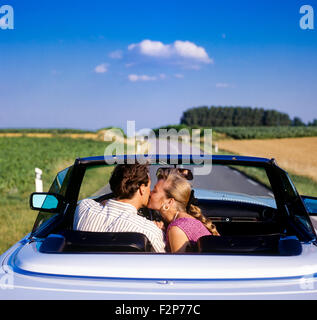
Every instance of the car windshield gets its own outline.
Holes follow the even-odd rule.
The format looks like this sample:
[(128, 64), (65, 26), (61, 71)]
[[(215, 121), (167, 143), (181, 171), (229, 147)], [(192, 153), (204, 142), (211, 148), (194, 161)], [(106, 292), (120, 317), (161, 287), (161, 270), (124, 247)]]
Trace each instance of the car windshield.
[[(285, 228), (280, 222), (278, 209), (268, 176), (265, 168), (261, 167), (225, 164), (185, 165), (169, 165), (165, 164), (150, 164), (149, 169), (152, 191), (158, 180), (168, 170), (176, 168), (190, 183), (194, 192), (195, 205), (199, 207), (201, 213), (212, 222), (220, 236), (250, 236), (256, 237), (266, 235), (280, 234)], [(86, 172), (82, 183), (78, 201), (78, 205), (85, 199), (90, 198), (103, 205), (114, 196), (108, 182), (115, 167), (111, 166), (100, 165), (86, 168)], [(167, 229), (168, 222), (161, 212), (151, 208), (143, 207), (138, 210), (138, 214), (150, 220), (163, 223)], [(82, 207), (85, 212), (86, 208), (95, 204), (85, 202)], [(80, 219), (76, 214), (74, 225), (77, 229)], [(102, 210), (98, 206), (96, 210)], [(114, 203), (109, 201), (110, 206)], [(226, 241), (224, 237), (221, 241)]]
[[(190, 182), (195, 192), (195, 197), (199, 199), (212, 200), (223, 200), (258, 204), (269, 207), (276, 208), (275, 200), (268, 177), (264, 168), (247, 166), (223, 165), (211, 165), (203, 170), (201, 170), (202, 166), (194, 165), (177, 165), (175, 167), (189, 170), (193, 173), (193, 178)], [(108, 182), (115, 166), (97, 166), (87, 168), (81, 188), (79, 196), (79, 201), (88, 198), (96, 198), (112, 192)], [(174, 168), (175, 165), (151, 165), (149, 168), (151, 180), (151, 189), (153, 189), (157, 180), (156, 173), (159, 168)]]
[[(55, 178), (49, 190), (50, 193), (54, 193), (59, 194), (64, 196), (67, 188), (68, 182), (67, 176), (70, 172), (72, 167), (68, 167), (58, 173)], [(36, 233), (40, 235), (41, 231), (46, 229), (47, 225), (51, 224), (53, 221), (59, 217), (59, 213), (55, 212), (56, 213), (52, 213), (41, 211), (40, 211), (35, 222), (32, 230), (32, 234)]]

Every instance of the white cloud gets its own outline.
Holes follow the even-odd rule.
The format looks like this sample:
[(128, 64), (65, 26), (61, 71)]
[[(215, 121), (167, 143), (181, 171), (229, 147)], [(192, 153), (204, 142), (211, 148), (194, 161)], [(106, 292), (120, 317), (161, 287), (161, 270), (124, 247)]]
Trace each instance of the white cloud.
[(174, 47), (177, 54), (178, 55), (182, 57), (187, 58), (198, 60), (205, 63), (212, 63), (212, 60), (209, 58), (207, 53), (203, 47), (199, 47), (195, 44), (191, 42), (187, 41), (179, 41), (179, 40), (174, 42)]
[(153, 41), (148, 39), (136, 44), (132, 44), (128, 46), (128, 51), (136, 51), (143, 55), (152, 57), (169, 58), (181, 58), (208, 64), (213, 63), (213, 59), (210, 59), (205, 49), (196, 45), (196, 44), (189, 41), (185, 41), (177, 40), (172, 44), (165, 44), (159, 41)]
[(184, 78), (184, 75), (182, 74), (174, 74), (174, 77), (180, 79)]
[(144, 81), (148, 81), (165, 80), (167, 77), (167, 75), (163, 73), (162, 73), (157, 76), (140, 75), (134, 74), (130, 74), (128, 77), (128, 78), (131, 82)]
[(131, 82), (144, 81), (153, 81), (157, 80), (157, 77), (145, 75), (141, 75), (131, 74), (128, 77), (128, 78)]
[(94, 71), (97, 73), (106, 73), (108, 70), (108, 64), (104, 63), (101, 64), (95, 67)]
[(121, 50), (117, 50), (112, 52), (109, 54), (109, 56), (110, 58), (115, 59), (122, 59), (123, 55), (123, 51)]
[(158, 41), (144, 40), (137, 44), (132, 44), (128, 46), (128, 50), (132, 51), (130, 50), (138, 49), (141, 54), (149, 56), (158, 57), (167, 57), (171, 55), (171, 49), (170, 45), (164, 45), (162, 42)]

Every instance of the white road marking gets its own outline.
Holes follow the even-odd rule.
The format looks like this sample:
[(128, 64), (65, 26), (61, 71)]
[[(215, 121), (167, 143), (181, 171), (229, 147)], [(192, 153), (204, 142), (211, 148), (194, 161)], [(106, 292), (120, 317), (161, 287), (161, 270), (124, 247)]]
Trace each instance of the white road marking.
[(253, 180), (249, 179), (247, 179), (247, 181), (256, 186), (258, 186), (258, 183)]

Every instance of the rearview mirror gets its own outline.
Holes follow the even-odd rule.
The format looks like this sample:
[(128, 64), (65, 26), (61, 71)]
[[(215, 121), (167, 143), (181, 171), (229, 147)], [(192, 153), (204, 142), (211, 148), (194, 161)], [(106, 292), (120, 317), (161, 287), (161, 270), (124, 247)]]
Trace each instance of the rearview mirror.
[(59, 210), (64, 203), (64, 199), (61, 195), (50, 193), (32, 193), (30, 197), (30, 206), (32, 210), (39, 210), (47, 212), (55, 212)]
[(301, 197), (309, 214), (312, 215), (317, 215), (317, 198), (314, 197), (302, 196)]
[(193, 174), (191, 170), (190, 169), (176, 168), (166, 167), (162, 167), (157, 170), (156, 175), (158, 179), (167, 175), (172, 171), (174, 170), (178, 171), (176, 172), (185, 178), (185, 179), (189, 180), (193, 180)]

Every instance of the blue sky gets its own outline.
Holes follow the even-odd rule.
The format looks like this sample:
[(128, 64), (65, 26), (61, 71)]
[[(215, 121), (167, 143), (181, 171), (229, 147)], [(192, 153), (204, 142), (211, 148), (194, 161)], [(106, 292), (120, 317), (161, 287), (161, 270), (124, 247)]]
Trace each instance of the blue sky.
[(179, 122), (183, 111), (194, 106), (247, 106), (274, 109), (288, 113), (291, 117), (298, 116), (306, 122), (317, 117), (317, 30), (302, 30), (299, 25), (300, 16), (299, 10), (302, 5), (309, 4), (315, 9), (315, 18), (317, 22), (317, 1), (278, 0), (232, 1), (171, 0), (149, 1), (73, 1), (0, 0), (0, 6), (4, 4), (11, 5), (14, 10), (14, 30), (0, 30), (0, 128), (27, 127), (52, 127), (90, 129), (94, 130), (108, 126), (118, 126), (126, 128), (126, 120), (135, 120), (137, 129), (150, 128)]

